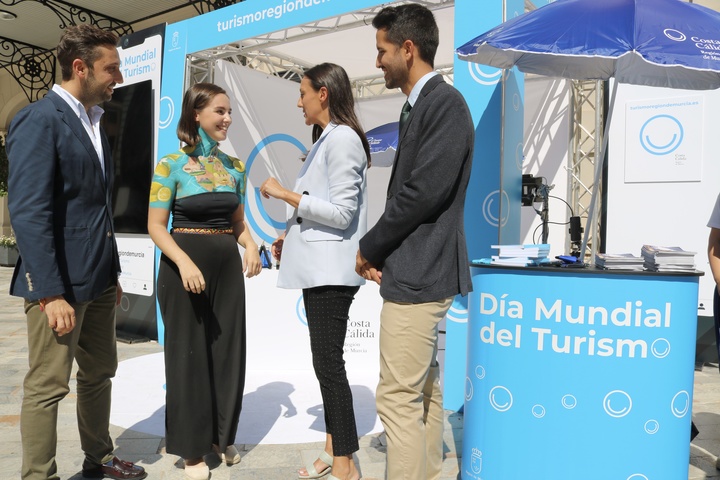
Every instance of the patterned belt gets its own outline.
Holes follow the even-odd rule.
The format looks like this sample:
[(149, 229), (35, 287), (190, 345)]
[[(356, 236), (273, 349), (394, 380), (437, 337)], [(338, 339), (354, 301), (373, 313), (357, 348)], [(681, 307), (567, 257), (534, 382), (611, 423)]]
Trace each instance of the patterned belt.
[(201, 234), (206, 235), (232, 234), (234, 229), (230, 228), (200, 228), (180, 227), (176, 227), (172, 229), (173, 233)]

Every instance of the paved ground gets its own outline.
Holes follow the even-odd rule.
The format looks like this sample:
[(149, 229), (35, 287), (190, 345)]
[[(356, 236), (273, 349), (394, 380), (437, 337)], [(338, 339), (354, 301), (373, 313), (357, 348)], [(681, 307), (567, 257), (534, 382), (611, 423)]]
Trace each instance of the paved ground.
[[(21, 300), (7, 295), (12, 268), (0, 267), (0, 446), (0, 479), (19, 478), (21, 448), (19, 430), (19, 416), (22, 392), (22, 380), (27, 369), (25, 324)], [(689, 480), (712, 479), (720, 480), (720, 471), (715, 469), (716, 455), (720, 453), (720, 376), (716, 365), (706, 365), (702, 371), (696, 372), (693, 410), (695, 422), (700, 430), (700, 435), (692, 442), (688, 476)], [(297, 466), (313, 460), (323, 443), (287, 445), (239, 445), (243, 460), (239, 465), (229, 468), (209, 461), (212, 471), (212, 480), (238, 479), (249, 480), (287, 480), (297, 478), (295, 474)], [(165, 455), (163, 438), (113, 426), (111, 433), (116, 442), (118, 455), (142, 465), (148, 470), (150, 479), (182, 480), (183, 472), (177, 457)], [(80, 473), (82, 458), (75, 420), (75, 398), (73, 392), (61, 403), (58, 432), (58, 465), (60, 477), (65, 480), (82, 480)], [(363, 437), (356, 458), (365, 480), (384, 479), (385, 458), (384, 436), (375, 434)], [(462, 448), (462, 416), (454, 412), (447, 412), (445, 437), (446, 455), (442, 480), (459, 480), (459, 467)], [(119, 353), (121, 360), (162, 351), (162, 347), (155, 343), (120, 344)]]

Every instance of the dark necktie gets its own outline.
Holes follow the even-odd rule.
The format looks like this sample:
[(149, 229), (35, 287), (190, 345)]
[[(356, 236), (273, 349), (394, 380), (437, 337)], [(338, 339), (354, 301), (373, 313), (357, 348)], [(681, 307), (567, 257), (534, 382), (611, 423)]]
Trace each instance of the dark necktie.
[(399, 132), (403, 132), (403, 128), (406, 123), (411, 111), (412, 107), (409, 103), (410, 102), (406, 101), (403, 106), (401, 112), (399, 122)]

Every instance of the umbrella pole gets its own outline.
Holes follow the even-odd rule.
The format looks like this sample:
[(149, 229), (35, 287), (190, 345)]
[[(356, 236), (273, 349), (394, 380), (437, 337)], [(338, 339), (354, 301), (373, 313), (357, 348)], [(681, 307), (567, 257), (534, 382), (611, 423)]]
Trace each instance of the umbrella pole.
[(607, 120), (604, 126), (602, 144), (599, 157), (596, 159), (593, 185), (593, 189), (590, 206), (587, 219), (579, 258), (584, 262), (588, 239), (591, 230), (593, 230), (593, 241), (590, 264), (594, 262), (594, 255), (597, 249), (597, 229), (594, 220), (600, 181), (602, 173), (604, 160), (606, 153), (608, 142), (608, 134), (614, 109), (617, 87), (619, 82), (615, 81), (612, 89)]

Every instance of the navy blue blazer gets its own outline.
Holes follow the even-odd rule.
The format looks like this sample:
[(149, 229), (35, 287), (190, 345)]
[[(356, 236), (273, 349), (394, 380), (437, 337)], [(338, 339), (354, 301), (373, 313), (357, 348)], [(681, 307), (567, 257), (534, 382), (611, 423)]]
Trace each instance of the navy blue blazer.
[(380, 293), (384, 299), (396, 302), (422, 303), (442, 300), (459, 294), (466, 295), (472, 287), (464, 228), (464, 203), (472, 165), (474, 138), (474, 125), (464, 97), (437, 74), (425, 84), (399, 136), (398, 146), (389, 183), (385, 210), (379, 220), (360, 241), (360, 251), (369, 262), (383, 271)]
[(7, 139), (7, 153), (9, 158), (8, 203), (12, 227), (16, 235), (20, 257), (15, 268), (9, 294), (32, 300), (62, 294), (68, 302), (85, 302), (95, 299), (109, 286), (117, 282), (120, 266), (112, 219), (112, 188), (114, 175), (109, 143), (102, 131), (105, 175), (103, 175), (98, 156), (91, 140), (73, 109), (56, 92), (50, 91), (44, 98), (24, 108), (15, 116), (9, 128)]

